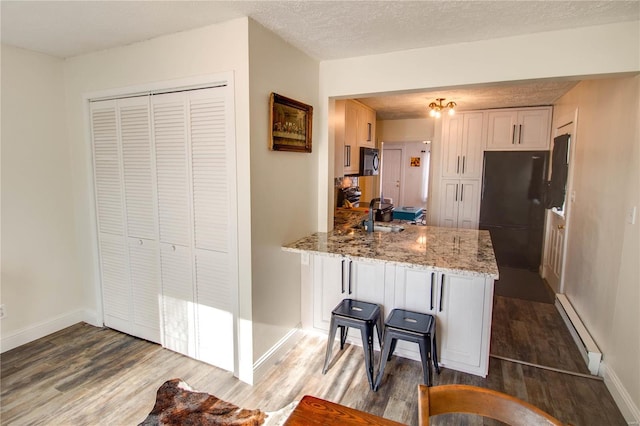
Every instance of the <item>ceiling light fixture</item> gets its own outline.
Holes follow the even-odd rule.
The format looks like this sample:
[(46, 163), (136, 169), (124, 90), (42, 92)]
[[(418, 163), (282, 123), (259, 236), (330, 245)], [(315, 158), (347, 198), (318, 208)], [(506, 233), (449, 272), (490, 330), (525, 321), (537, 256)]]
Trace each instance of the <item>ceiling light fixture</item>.
[(444, 98), (436, 98), (437, 103), (433, 102), (429, 104), (430, 111), (429, 113), (431, 117), (440, 118), (442, 109), (449, 109), (448, 114), (454, 116), (455, 112), (454, 108), (458, 105), (454, 102), (449, 102), (443, 105)]

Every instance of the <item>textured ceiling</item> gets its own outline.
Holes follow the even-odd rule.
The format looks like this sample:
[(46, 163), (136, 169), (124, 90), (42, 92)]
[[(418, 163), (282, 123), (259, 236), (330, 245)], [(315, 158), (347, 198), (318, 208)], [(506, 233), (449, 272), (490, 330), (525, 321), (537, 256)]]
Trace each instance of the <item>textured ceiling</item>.
[(531, 33), (640, 19), (640, 1), (356, 1), (75, 1), (14, 1), (2, 0), (0, 4), (2, 19), (1, 42), (61, 57), (68, 57), (216, 23), (243, 16), (249, 16), (293, 45), (319, 60), (342, 58)]
[[(245, 16), (250, 17), (294, 46), (320, 61), (441, 45), (640, 19), (640, 1), (359, 1), (68, 1), (22, 1), (0, 0), (1, 20), (0, 39), (3, 43), (64, 58), (124, 45), (164, 35), (205, 26)], [(381, 119), (425, 117), (426, 105), (439, 96), (457, 102), (460, 110), (551, 104), (576, 82), (537, 82), (514, 85), (470, 88), (369, 98), (361, 100), (377, 110)]]

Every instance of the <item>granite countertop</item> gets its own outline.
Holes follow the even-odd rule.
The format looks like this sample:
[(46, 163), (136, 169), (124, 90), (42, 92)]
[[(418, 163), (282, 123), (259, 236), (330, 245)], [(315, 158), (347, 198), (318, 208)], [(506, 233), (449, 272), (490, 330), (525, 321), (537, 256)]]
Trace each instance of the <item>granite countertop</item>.
[(355, 260), (378, 262), (390, 262), (404, 266), (420, 268), (433, 268), (439, 271), (465, 275), (488, 276), (498, 280), (498, 270), (489, 232), (484, 230), (474, 230), (413, 225), (405, 224), (403, 232), (376, 232), (368, 234), (363, 230), (351, 228), (352, 223), (348, 221), (342, 224), (336, 223), (335, 230), (325, 233), (315, 233), (282, 247), (285, 251), (302, 253), (306, 252), (323, 254), (337, 257), (347, 256)]

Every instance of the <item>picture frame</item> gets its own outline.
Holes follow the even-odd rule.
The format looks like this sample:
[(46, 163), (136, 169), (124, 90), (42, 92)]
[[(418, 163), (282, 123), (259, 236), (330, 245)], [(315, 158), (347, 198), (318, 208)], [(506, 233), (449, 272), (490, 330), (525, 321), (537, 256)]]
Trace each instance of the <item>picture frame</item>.
[(303, 103), (272, 92), (270, 96), (269, 133), (269, 148), (274, 151), (282, 151), (301, 152), (312, 153), (312, 125), (313, 107)]

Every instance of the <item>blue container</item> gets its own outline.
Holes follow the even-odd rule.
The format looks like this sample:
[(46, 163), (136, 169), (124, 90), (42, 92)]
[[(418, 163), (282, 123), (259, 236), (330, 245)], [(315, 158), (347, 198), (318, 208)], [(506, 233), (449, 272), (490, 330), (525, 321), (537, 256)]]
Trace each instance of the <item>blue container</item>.
[(393, 218), (399, 220), (415, 221), (422, 216), (423, 212), (423, 208), (419, 207), (395, 207), (393, 211)]

